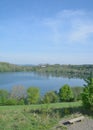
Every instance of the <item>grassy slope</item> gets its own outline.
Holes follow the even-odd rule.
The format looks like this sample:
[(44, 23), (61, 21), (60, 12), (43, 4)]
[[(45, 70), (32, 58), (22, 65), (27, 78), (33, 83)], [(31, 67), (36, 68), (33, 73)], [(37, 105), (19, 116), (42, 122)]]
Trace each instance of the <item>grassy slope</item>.
[[(81, 106), (81, 102), (75, 102), (73, 103), (58, 103), (50, 104), (38, 105), (18, 106), (0, 106), (0, 130), (5, 130), (3, 129), (12, 130), (50, 130), (50, 128), (54, 126), (59, 120), (59, 114), (54, 112), (53, 111), (50, 115), (49, 112), (45, 112), (50, 108), (61, 108), (76, 107)], [(30, 111), (33, 110), (39, 110), (37, 109), (42, 110), (42, 113), (32, 112)]]
[(22, 110), (26, 108), (29, 109), (41, 109), (41, 107), (55, 108), (59, 108), (72, 107), (77, 107), (82, 105), (81, 101), (77, 102), (72, 102), (66, 103), (68, 102), (62, 103), (56, 103), (46, 104), (32, 105), (22, 105), (8, 106), (0, 106), (0, 111), (3, 110)]

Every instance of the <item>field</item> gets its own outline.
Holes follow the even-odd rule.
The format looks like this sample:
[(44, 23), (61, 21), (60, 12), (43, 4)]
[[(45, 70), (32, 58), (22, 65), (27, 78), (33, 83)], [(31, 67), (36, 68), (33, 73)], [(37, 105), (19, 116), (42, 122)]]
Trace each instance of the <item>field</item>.
[[(65, 114), (70, 114), (70, 112), (68, 108), (74, 108), (72, 109), (80, 107), (82, 105), (81, 102), (72, 102), (70, 103), (62, 103), (48, 104), (34, 105), (12, 106), (0, 106), (0, 130), (49, 130), (55, 125), (56, 125), (61, 118), (64, 118), (64, 114), (67, 115)], [(60, 112), (61, 110), (61, 114)]]

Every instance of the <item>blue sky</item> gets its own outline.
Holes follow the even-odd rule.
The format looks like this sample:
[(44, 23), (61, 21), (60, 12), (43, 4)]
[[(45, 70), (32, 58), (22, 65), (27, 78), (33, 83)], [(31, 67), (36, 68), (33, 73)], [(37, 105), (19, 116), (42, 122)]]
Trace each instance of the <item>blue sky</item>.
[(0, 61), (4, 61), (12, 63), (21, 64), (38, 64), (43, 63), (56, 64), (93, 64), (93, 59), (92, 61), (93, 53), (93, 0), (4, 0), (0, 1)]

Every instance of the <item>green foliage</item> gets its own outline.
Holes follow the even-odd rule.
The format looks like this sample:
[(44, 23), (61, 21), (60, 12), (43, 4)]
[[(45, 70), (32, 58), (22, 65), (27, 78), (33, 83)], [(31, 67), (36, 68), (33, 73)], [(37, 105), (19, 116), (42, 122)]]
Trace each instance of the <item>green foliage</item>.
[(14, 86), (11, 91), (10, 93), (10, 97), (13, 98), (18, 99), (16, 100), (24, 99), (26, 96), (26, 91), (24, 87), (22, 86)]
[(40, 93), (39, 88), (35, 87), (29, 87), (27, 90), (28, 100), (28, 104), (34, 104), (38, 103), (40, 97)]
[(83, 99), (82, 98), (81, 94), (83, 91), (83, 87), (79, 87), (78, 86), (74, 87), (71, 87), (72, 91), (73, 91), (74, 99), (75, 101)]
[(27, 110), (28, 111), (23, 111), (23, 109), (20, 110), (18, 109), (14, 110), (10, 111), (12, 110), (7, 111), (9, 110), (0, 111), (0, 117), (3, 117), (1, 118), (0, 119), (0, 130), (6, 130), (4, 129), (9, 130), (50, 130), (58, 121), (58, 119), (55, 112), (51, 117), (51, 114), (50, 113), (46, 114), (42, 113), (40, 114), (32, 112), (31, 113), (31, 109)]
[(82, 94), (82, 100), (84, 107), (88, 108), (93, 110), (93, 79), (91, 75), (90, 77), (85, 80), (86, 81), (86, 85), (83, 86), (85, 86)]
[(82, 102), (80, 101), (76, 101), (78, 102), (67, 102), (57, 103), (43, 104), (38, 104), (24, 105), (13, 105), (12, 107), (10, 106), (0, 106), (0, 111), (7, 110), (12, 110), (10, 111), (15, 110), (16, 112), (17, 108), (19, 110), (25, 110), (23, 111), (31, 109), (34, 110), (39, 109), (39, 110), (44, 109), (48, 108), (46, 109), (55, 108), (61, 108), (59, 109), (64, 108), (66, 108), (73, 107), (71, 108), (76, 107), (81, 107), (82, 106)]
[[(76, 77), (83, 78), (88, 77), (88, 76), (91, 70), (92, 72), (93, 70), (93, 65), (61, 65), (57, 64), (53, 65), (45, 65), (47, 64), (43, 65), (35, 66), (34, 68), (36, 72), (40, 72), (38, 73), (42, 74), (46, 75), (44, 74), (48, 75), (51, 74), (52, 76), (56, 76), (55, 75), (59, 77), (59, 76), (70, 77), (68, 78)], [(31, 68), (33, 69), (33, 67)], [(35, 71), (33, 70), (31, 70), (33, 71)]]
[(24, 104), (24, 99), (21, 99), (17, 101), (17, 104), (20, 105), (24, 105), (25, 103)]
[(13, 98), (9, 98), (6, 102), (6, 105), (17, 105), (17, 100)]
[(29, 72), (34, 72), (32, 71), (36, 72), (40, 72), (39, 73), (48, 75), (51, 74), (53, 76), (63, 76), (71, 78), (74, 77), (84, 78), (89, 76), (89, 74), (92, 70), (93, 73), (93, 65), (58, 65), (60, 64), (48, 65), (49, 64), (35, 66), (27, 65), (28, 66), (24, 65), (25, 66), (21, 65), (20, 66), (18, 65), (12, 64), (4, 62), (0, 62), (0, 72), (18, 72), (22, 71)]
[(49, 91), (51, 92), (47, 92), (44, 96), (43, 101), (45, 103), (53, 103), (58, 102), (58, 98), (57, 94), (53, 91)]
[(79, 102), (75, 102), (73, 103), (54, 103), (50, 104), (28, 105), (22, 105), (6, 106), (0, 106), (0, 130), (51, 130), (57, 124), (61, 117), (61, 120), (65, 115), (69, 115), (71, 111), (70, 108), (71, 106), (74, 110), (77, 107), (81, 106), (81, 103)]
[(0, 62), (0, 72), (18, 72), (23, 71), (23, 67), (16, 65), (4, 62)]
[(59, 95), (60, 101), (72, 101), (73, 99), (73, 93), (69, 85), (65, 84), (65, 85), (61, 87), (59, 91)]
[(8, 92), (5, 90), (0, 90), (0, 105), (5, 105), (8, 97)]
[[(6, 90), (0, 90), (0, 105), (22, 105), (26, 104), (25, 105), (29, 104), (44, 103), (55, 103), (61, 101), (67, 101), (65, 102), (73, 101), (74, 97), (75, 99), (75, 101), (80, 100), (81, 98), (81, 97), (80, 93), (82, 89), (81, 88), (77, 88), (77, 87), (73, 89), (73, 88), (71, 89), (68, 85), (64, 85), (61, 89), (60, 87), (59, 93), (58, 93), (54, 91), (50, 91), (46, 93), (45, 94), (42, 98), (40, 97), (40, 93), (39, 88), (35, 87), (31, 87), (26, 90), (25, 90), (23, 86), (17, 86), (13, 87), (11, 91), (10, 92), (9, 94)], [(74, 92), (74, 96), (73, 95)], [(41, 98), (41, 100), (39, 99)]]

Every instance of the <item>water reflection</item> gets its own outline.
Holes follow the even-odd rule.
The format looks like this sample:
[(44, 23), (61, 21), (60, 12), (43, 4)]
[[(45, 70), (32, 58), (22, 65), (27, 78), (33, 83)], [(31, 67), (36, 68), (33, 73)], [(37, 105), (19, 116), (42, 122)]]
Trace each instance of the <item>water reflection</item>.
[(67, 84), (73, 87), (76, 86), (83, 86), (84, 82), (85, 83), (83, 79), (82, 78), (74, 77), (74, 75), (70, 76), (72, 75), (68, 75), (68, 77), (65, 73), (64, 75), (55, 73), (41, 73), (37, 72), (39, 73), (34, 72), (36, 73), (32, 72), (13, 72), (11, 73), (0, 73), (0, 89), (5, 89), (9, 90), (14, 86), (20, 86), (20, 85), (25, 87), (27, 88), (31, 86), (35, 86), (40, 88), (41, 94), (44, 94), (45, 92), (53, 90), (54, 91), (58, 91), (60, 87), (64, 85), (65, 84)]

